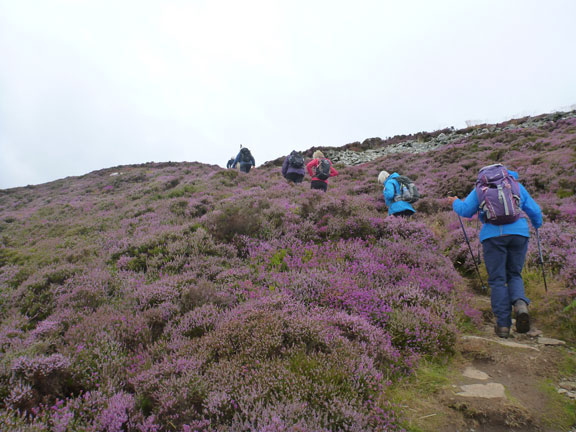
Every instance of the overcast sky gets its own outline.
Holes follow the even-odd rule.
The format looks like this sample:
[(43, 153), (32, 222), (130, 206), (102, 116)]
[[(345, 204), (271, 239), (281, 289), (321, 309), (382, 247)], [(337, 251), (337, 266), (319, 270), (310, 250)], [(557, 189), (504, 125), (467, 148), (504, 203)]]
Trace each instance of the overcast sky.
[(242, 144), (250, 148), (258, 164), (312, 146), (338, 146), (372, 137), (384, 137), (452, 126), (462, 128), (467, 120), (497, 122), (514, 117), (574, 108), (576, 97), (576, 0), (403, 0), (205, 0), (0, 0), (0, 189), (40, 183), (118, 165), (158, 161), (199, 161), (223, 166)]

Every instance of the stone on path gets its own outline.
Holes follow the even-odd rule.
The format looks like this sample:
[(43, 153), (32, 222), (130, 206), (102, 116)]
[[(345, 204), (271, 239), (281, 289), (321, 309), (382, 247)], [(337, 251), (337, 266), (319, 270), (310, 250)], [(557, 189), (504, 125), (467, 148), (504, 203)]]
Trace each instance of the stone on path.
[(541, 330), (537, 329), (531, 329), (530, 331), (525, 334), (530, 337), (535, 337), (542, 336), (543, 334), (543, 332)]
[(576, 399), (576, 392), (571, 392), (567, 390), (563, 389), (559, 389), (558, 392), (560, 394), (562, 394), (572, 399)]
[(569, 391), (576, 391), (576, 381), (563, 381), (559, 383), (559, 385), (560, 387)]
[(463, 373), (463, 376), (474, 379), (481, 380), (487, 380), (490, 376), (484, 372), (481, 371), (472, 367), (467, 367)]
[(457, 394), (457, 396), (467, 397), (486, 398), (486, 399), (493, 398), (505, 398), (505, 389), (503, 385), (499, 383), (488, 383), (486, 384), (482, 384), (462, 385), (461, 388), (463, 391)]
[(539, 337), (538, 339), (538, 343), (542, 345), (553, 346), (559, 346), (564, 345), (567, 343), (561, 340), (544, 337)]
[(482, 337), (469, 335), (464, 335), (461, 339), (468, 340), (477, 340), (486, 341), (499, 344), (505, 346), (515, 348), (524, 349), (528, 349), (537, 351), (541, 351), (537, 348), (529, 345), (512, 342), (502, 339), (503, 340), (490, 339)]

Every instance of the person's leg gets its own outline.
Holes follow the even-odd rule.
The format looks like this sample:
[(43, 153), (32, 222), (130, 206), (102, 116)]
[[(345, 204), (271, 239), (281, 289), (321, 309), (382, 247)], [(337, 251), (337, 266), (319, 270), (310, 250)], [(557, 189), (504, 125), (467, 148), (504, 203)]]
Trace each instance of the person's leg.
[(327, 191), (327, 183), (319, 180), (315, 180), (311, 181), (311, 189), (321, 190), (325, 192)]
[(496, 237), (487, 239), (483, 241), (483, 253), (488, 275), (488, 282), (491, 289), (491, 300), (492, 310), (496, 318), (496, 323), (498, 327), (505, 327), (509, 328), (511, 325), (511, 301), (506, 284), (506, 267), (507, 255), (506, 236), (504, 237)]
[(397, 212), (392, 214), (392, 216), (407, 218), (410, 218), (413, 214), (413, 212), (409, 210), (402, 210), (404, 211)]
[(510, 235), (509, 240), (508, 251), (506, 265), (506, 274), (508, 290), (511, 301), (515, 306), (516, 318), (516, 328), (519, 333), (527, 333), (530, 329), (530, 320), (527, 306), (530, 302), (525, 293), (522, 275), (521, 275), (524, 264), (528, 246), (528, 238), (516, 235)]
[(510, 298), (513, 303), (519, 299), (523, 300), (528, 304), (530, 303), (529, 299), (526, 297), (524, 287), (523, 280), (521, 275), (524, 264), (528, 246), (528, 238), (526, 237), (515, 235), (510, 235), (509, 240), (508, 251), (506, 265), (506, 272), (507, 284)]
[(246, 164), (240, 164), (240, 171), (243, 172), (248, 173), (250, 168), (250, 165)]
[(287, 180), (289, 184), (294, 185), (294, 183), (302, 183), (303, 178), (304, 176), (293, 172), (291, 173), (287, 173), (285, 177)]

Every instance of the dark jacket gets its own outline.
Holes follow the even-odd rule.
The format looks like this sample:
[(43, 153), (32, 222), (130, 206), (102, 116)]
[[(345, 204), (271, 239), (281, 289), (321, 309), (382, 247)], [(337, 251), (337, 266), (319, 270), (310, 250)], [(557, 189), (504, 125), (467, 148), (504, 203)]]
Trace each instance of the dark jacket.
[[(305, 173), (305, 166), (303, 165), (302, 167), (298, 168), (292, 167), (289, 163), (290, 156), (288, 156), (283, 163), (282, 170), (282, 174), (284, 177), (288, 174), (294, 173), (300, 175), (304, 175)], [(292, 151), (290, 155), (294, 154), (298, 154), (297, 153), (296, 151)]]
[(237, 163), (240, 163), (240, 166), (248, 165), (255, 166), (255, 160), (253, 156), (251, 154), (251, 158), (250, 162), (246, 162), (242, 161), (242, 151), (240, 151), (236, 157), (233, 164), (235, 167)]

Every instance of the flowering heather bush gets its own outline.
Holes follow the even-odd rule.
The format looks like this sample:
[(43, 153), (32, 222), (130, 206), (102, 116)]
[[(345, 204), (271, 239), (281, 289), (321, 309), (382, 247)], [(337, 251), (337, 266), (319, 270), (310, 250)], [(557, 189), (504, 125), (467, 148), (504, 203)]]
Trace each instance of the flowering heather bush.
[[(118, 167), (43, 185), (0, 191), (0, 430), (65, 431), (255, 431), (383, 431), (400, 430), (401, 412), (385, 401), (382, 390), (414, 369), (422, 357), (451, 353), (460, 321), (479, 323), (479, 313), (470, 307), (465, 277), (474, 269), (456, 217), (442, 199), (447, 195), (468, 195), (480, 167), (499, 160), (520, 173), (520, 180), (543, 208), (545, 223), (540, 232), (551, 295), (536, 302), (543, 314), (561, 316), (567, 335), (575, 329), (576, 207), (576, 121), (572, 119), (539, 128), (510, 128), (505, 131), (470, 135), (425, 154), (399, 153), (355, 167), (338, 166), (341, 175), (330, 180), (327, 194), (310, 190), (308, 184), (290, 186), (281, 178), (278, 166), (264, 166), (247, 174), (198, 163), (171, 163)], [(413, 220), (388, 218), (377, 176), (381, 168), (415, 178), (422, 196)], [(538, 250), (531, 240), (526, 268), (530, 290), (540, 281)], [(464, 222), (476, 252), (477, 232), (473, 222)]]
[(62, 396), (71, 390), (70, 360), (60, 354), (54, 354), (49, 356), (42, 356), (33, 358), (25, 357), (18, 357), (13, 361), (11, 369), (11, 379), (13, 387), (9, 395), (6, 400), (7, 405), (15, 409), (28, 409), (42, 402), (52, 401), (57, 397)]
[[(138, 398), (159, 421), (175, 423), (204, 421), (208, 424), (228, 425), (221, 430), (237, 430), (238, 425), (250, 425), (246, 430), (261, 428), (276, 417), (283, 427), (301, 426), (307, 430), (318, 428), (329, 430), (345, 429), (360, 430), (374, 423), (388, 424), (393, 418), (390, 413), (378, 409), (373, 401), (381, 387), (386, 384), (383, 374), (391, 370), (391, 366), (402, 362), (400, 354), (392, 345), (383, 331), (360, 318), (340, 313), (335, 316), (320, 309), (310, 309), (286, 296), (277, 295), (249, 301), (216, 319), (220, 312), (205, 307), (193, 317), (193, 321), (215, 321), (215, 328), (196, 343), (190, 343), (189, 337), (197, 338), (200, 334), (177, 330), (171, 338), (185, 337), (183, 341), (171, 343), (171, 349), (185, 352), (177, 362), (172, 355), (131, 379)], [(191, 318), (185, 320), (188, 329)], [(286, 405), (296, 409), (286, 411)]]

